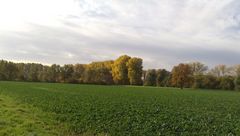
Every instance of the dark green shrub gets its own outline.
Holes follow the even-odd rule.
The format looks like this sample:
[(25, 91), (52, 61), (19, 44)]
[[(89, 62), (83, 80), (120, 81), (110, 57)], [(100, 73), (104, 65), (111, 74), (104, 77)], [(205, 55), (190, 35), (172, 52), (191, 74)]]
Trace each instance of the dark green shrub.
[(238, 91), (240, 91), (240, 76), (238, 76), (235, 81), (235, 89)]

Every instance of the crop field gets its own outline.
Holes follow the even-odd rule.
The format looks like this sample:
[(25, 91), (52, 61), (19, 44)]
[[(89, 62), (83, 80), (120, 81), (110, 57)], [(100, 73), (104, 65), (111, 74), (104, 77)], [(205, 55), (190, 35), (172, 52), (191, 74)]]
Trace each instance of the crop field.
[(66, 84), (34, 83), (10, 82), (0, 82), (0, 135), (47, 135), (110, 135), (115, 136), (132, 135), (136, 136), (145, 135), (153, 136), (151, 135), (240, 135), (240, 93), (229, 91), (207, 90), (197, 90), (187, 89), (183, 90), (172, 88), (138, 87), (122, 86), (108, 86), (88, 85)]

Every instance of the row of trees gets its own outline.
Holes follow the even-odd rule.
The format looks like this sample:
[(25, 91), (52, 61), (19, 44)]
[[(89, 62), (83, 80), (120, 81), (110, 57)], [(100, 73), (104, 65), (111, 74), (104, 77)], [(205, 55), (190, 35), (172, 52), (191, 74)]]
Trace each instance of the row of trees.
[(132, 58), (129, 56), (125, 55), (118, 58), (117, 60), (113, 61), (93, 62), (89, 64), (74, 64), (76, 65), (69, 64), (62, 66), (54, 64), (51, 66), (46, 66), (41, 64), (31, 63), (14, 63), (2, 60), (0, 62), (0, 80), (19, 81), (45, 82), (49, 82), (72, 83), (77, 83), (100, 84), (106, 84), (111, 85), (109, 84), (126, 85), (142, 85), (142, 59), (134, 57)]
[(171, 72), (164, 69), (155, 69), (143, 70), (142, 63), (143, 63), (141, 58), (131, 57), (126, 55), (124, 55), (115, 60), (97, 62), (93, 62), (89, 64), (74, 64), (76, 65), (69, 64), (62, 66), (54, 64), (50, 66), (43, 65), (34, 63), (15, 63), (2, 60), (0, 62), (0, 80), (19, 81), (42, 82), (78, 83), (94, 84), (117, 85), (139, 85), (152, 86), (171, 87), (188, 88), (219, 89), (225, 89), (229, 90), (240, 89), (240, 65), (233, 67), (228, 67), (225, 65), (219, 65), (209, 70), (208, 67), (201, 63), (197, 62), (190, 63), (186, 64), (181, 64), (174, 66)]
[(233, 89), (239, 90), (240, 88), (240, 65), (232, 67), (228, 67), (225, 65), (219, 65), (209, 70), (208, 67), (203, 64), (199, 62), (195, 62), (191, 63), (185, 64), (180, 64), (176, 66), (174, 66), (171, 72), (169, 72), (165, 70), (160, 69), (158, 70), (152, 69), (145, 71), (144, 72), (144, 85), (149, 86), (175, 87), (178, 87), (182, 89), (185, 87), (188, 88), (193, 88), (212, 89), (216, 89), (235, 90)]

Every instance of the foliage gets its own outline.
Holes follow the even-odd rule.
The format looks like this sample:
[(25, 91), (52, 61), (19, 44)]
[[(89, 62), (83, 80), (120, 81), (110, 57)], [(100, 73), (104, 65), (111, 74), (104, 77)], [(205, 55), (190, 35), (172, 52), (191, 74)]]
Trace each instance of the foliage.
[(205, 73), (203, 72), (206, 72), (208, 68), (208, 67), (203, 64), (199, 62), (191, 62), (193, 63), (189, 63), (189, 65), (191, 68), (193, 75), (201, 75)]
[(74, 78), (76, 83), (83, 83), (84, 79), (84, 75), (87, 65), (81, 64), (77, 64), (74, 66), (74, 70), (73, 77)]
[(61, 82), (67, 83), (71, 83), (74, 82), (73, 76), (74, 72), (74, 66), (70, 64), (66, 65), (65, 64), (62, 68), (61, 66), (60, 79), (61, 77)]
[(203, 75), (195, 75), (194, 78), (193, 88), (197, 89), (201, 88), (201, 89), (205, 88), (204, 82), (205, 78), (205, 76)]
[(220, 88), (226, 90), (234, 90), (235, 89), (234, 78), (235, 77), (227, 76), (223, 76), (225, 77), (221, 77)]
[(155, 69), (151, 69), (146, 72), (146, 76), (144, 81), (144, 85), (147, 86), (156, 86), (156, 80), (157, 76), (156, 71)]
[(6, 62), (8, 61), (1, 60), (0, 63), (0, 78), (2, 78), (4, 80), (14, 80), (16, 77), (18, 70), (15, 64), (11, 62)]
[(191, 82), (192, 76), (192, 71), (190, 66), (186, 64), (179, 64), (179, 65), (174, 67), (172, 71), (172, 84), (177, 87), (181, 87), (179, 88), (183, 89), (183, 87), (188, 87)]
[(231, 68), (230, 68), (225, 65), (218, 65), (214, 67), (210, 72), (210, 74), (211, 74), (217, 77), (220, 77), (229, 75), (231, 72)]
[[(139, 77), (142, 78), (142, 60), (137, 62), (135, 57), (129, 64), (130, 67), (127, 66), (127, 64), (132, 57), (125, 55), (119, 57), (116, 61), (111, 61), (93, 62), (89, 64), (67, 64), (62, 66), (55, 64), (49, 66), (45, 66), (41, 64), (31, 63), (14, 63), (2, 60), (0, 63), (0, 80), (19, 81), (41, 82), (64, 83), (77, 83), (98, 84), (106, 84), (111, 85), (113, 84), (126, 85), (130, 84), (129, 79), (133, 82), (135, 82), (131, 84), (140, 84)], [(129, 74), (129, 70), (131, 70), (131, 74)]]
[(47, 81), (50, 82), (61, 82), (61, 75), (60, 77), (62, 70), (62, 69), (60, 65), (53, 64), (52, 66), (47, 69), (48, 70), (46, 74), (47, 74)]
[(142, 67), (143, 60), (140, 58), (131, 57), (126, 55), (124, 55), (114, 60), (95, 62), (88, 64), (67, 64), (62, 66), (55, 64), (50, 66), (34, 63), (14, 63), (8, 61), (0, 60), (0, 80), (5, 81), (17, 81), (40, 82), (63, 83), (75, 83), (88, 84), (117, 85), (142, 85), (151, 86), (170, 87), (191, 88), (216, 89), (233, 90), (233, 88), (238, 88), (236, 81), (233, 85), (233, 79), (235, 80), (240, 74), (240, 66), (228, 67), (225, 65), (218, 65), (211, 70), (207, 71), (208, 67), (203, 64), (199, 62), (194, 62), (186, 64), (180, 64), (174, 67), (171, 72), (164, 69), (157, 69), (143, 70), (143, 65)]
[(238, 76), (235, 81), (235, 89), (238, 91), (240, 91), (240, 76)]
[(115, 83), (115, 84), (128, 85), (129, 83), (128, 73), (128, 69), (127, 65), (128, 61), (132, 58), (126, 55), (122, 55), (124, 56), (120, 56), (117, 60), (115, 60), (112, 66), (112, 73), (113, 79)]
[(110, 71), (111, 71), (111, 66), (113, 63), (113, 61), (107, 61), (105, 62), (94, 62), (90, 64), (86, 67), (84, 78), (85, 79), (84, 82), (86, 83), (103, 84), (113, 84), (113, 80), (112, 75)]
[(219, 89), (230, 90), (234, 90), (235, 86), (234, 81), (234, 77), (230, 76), (217, 77), (212, 75), (198, 75), (194, 76), (194, 81), (193, 88), (210, 89)]
[(236, 76), (240, 76), (240, 65), (238, 65), (234, 67), (235, 74)]
[(131, 85), (142, 85), (142, 67), (143, 69), (142, 64), (142, 59), (140, 58), (131, 58), (127, 63), (128, 71), (128, 75), (129, 81)]
[(204, 88), (215, 89), (220, 89), (220, 82), (221, 82), (219, 78), (215, 76), (209, 75), (205, 75), (207, 76), (204, 76), (203, 84)]
[(198, 75), (194, 76), (194, 82), (193, 86), (194, 88), (207, 89), (218, 89), (222, 88), (220, 86), (221, 80), (219, 78), (212, 75)]
[(156, 75), (157, 73), (156, 82), (157, 86), (159, 86), (163, 87), (168, 86), (169, 79), (170, 75), (170, 72), (164, 69), (159, 69), (158, 71), (157, 69)]

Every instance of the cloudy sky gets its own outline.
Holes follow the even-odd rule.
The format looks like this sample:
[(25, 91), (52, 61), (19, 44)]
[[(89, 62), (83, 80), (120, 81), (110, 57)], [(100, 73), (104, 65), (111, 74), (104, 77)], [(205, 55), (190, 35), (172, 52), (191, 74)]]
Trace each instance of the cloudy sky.
[(240, 0), (0, 0), (0, 59), (28, 62), (40, 62), (45, 64), (88, 63), (92, 61), (98, 61), (117, 58), (120, 55), (126, 54), (143, 58), (145, 68), (165, 68), (169, 69), (173, 66), (181, 62), (200, 61), (210, 66), (218, 64), (225, 64), (232, 65), (240, 63)]

